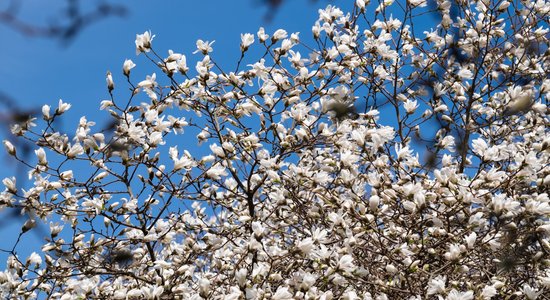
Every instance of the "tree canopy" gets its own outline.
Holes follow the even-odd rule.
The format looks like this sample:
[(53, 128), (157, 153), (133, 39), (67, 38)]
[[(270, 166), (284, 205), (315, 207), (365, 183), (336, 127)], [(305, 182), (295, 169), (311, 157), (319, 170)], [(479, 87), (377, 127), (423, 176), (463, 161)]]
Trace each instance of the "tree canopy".
[[(17, 256), (17, 244), (4, 252), (9, 254), (6, 270), (0, 272), (0, 296), (4, 298), (199, 299), (496, 299), (518, 296), (529, 299), (546, 298), (550, 287), (550, 146), (548, 97), (550, 92), (549, 3), (545, 1), (423, 1), (357, 1), (349, 13), (330, 5), (320, 11), (308, 43), (304, 33), (272, 32), (242, 33), (240, 43), (241, 55), (232, 69), (224, 69), (215, 60), (213, 41), (197, 41), (194, 55), (154, 48), (155, 35), (149, 31), (136, 35), (135, 46), (140, 61), (125, 60), (120, 72), (106, 73), (106, 88), (110, 98), (99, 105), (113, 125), (102, 131), (84, 115), (72, 130), (62, 131), (56, 122), (70, 112), (71, 104), (60, 100), (57, 107), (43, 106), (40, 117), (13, 125), (12, 133), (35, 144), (36, 160), (21, 159), (14, 144), (4, 140), (6, 152), (28, 168), (32, 187), (20, 188), (14, 177), (4, 179), (5, 190), (0, 194), (0, 209), (20, 209), (28, 219), (18, 236), (36, 229), (36, 224), (50, 224), (41, 252), (25, 257)], [(142, 63), (155, 69), (145, 78), (134, 78), (133, 71)]]

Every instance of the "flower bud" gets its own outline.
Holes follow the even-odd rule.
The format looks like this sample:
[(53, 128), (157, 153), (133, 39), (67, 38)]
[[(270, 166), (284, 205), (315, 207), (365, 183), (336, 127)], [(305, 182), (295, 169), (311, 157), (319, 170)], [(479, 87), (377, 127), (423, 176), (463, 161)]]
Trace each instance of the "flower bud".
[(15, 156), (16, 154), (16, 149), (13, 144), (9, 141), (8, 140), (4, 140), (3, 142), (6, 149), (9, 154)]
[(40, 149), (35, 150), (35, 153), (38, 159), (38, 163), (41, 165), (47, 165), (46, 153), (45, 152), (43, 148), (38, 148)]
[(9, 192), (13, 194), (16, 194), (17, 192), (16, 183), (16, 179), (13, 177), (9, 178), (4, 178), (2, 182), (6, 187)]
[(32, 219), (30, 219), (26, 221), (22, 227), (22, 232), (24, 233), (28, 231), (36, 226), (36, 221)]
[(126, 59), (123, 64), (123, 74), (128, 77), (130, 74), (131, 69), (135, 67), (136, 66), (133, 62), (132, 60)]
[(50, 106), (48, 105), (43, 105), (42, 108), (42, 112), (44, 120), (49, 120), (50, 118)]
[(71, 108), (71, 104), (67, 103), (64, 103), (60, 98), (59, 102), (58, 107), (56, 111), (57, 114), (62, 114)]
[(110, 92), (114, 89), (114, 83), (111, 72), (109, 71), (107, 71), (106, 80), (109, 93)]

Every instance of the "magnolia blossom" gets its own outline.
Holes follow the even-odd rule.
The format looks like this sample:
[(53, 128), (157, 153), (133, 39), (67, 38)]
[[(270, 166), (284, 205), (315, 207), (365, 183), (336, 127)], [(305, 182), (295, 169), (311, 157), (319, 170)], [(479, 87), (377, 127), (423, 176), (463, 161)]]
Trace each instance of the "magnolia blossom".
[(485, 286), (482, 291), (481, 294), (481, 295), (483, 298), (484, 299), (490, 299), (494, 297), (497, 293), (497, 290), (492, 286)]
[(33, 265), (40, 265), (42, 262), (42, 258), (35, 252), (34, 252), (28, 257), (27, 262), (28, 264)]
[(49, 118), (50, 120), (50, 109), (51, 109), (49, 105), (43, 105), (42, 108), (42, 112), (44, 119), (48, 120)]
[(406, 114), (413, 114), (416, 110), (418, 108), (417, 101), (412, 100), (408, 99), (403, 103), (406, 112), (408, 113)]
[(4, 178), (2, 182), (6, 187), (8, 191), (12, 193), (16, 193), (17, 191), (16, 185), (16, 181), (15, 177), (10, 177), (12, 178)]
[(112, 91), (114, 88), (114, 83), (111, 72), (109, 71), (108, 71), (106, 76), (106, 80), (107, 86), (109, 91)]
[(264, 28), (262, 27), (260, 27), (257, 33), (258, 38), (262, 44), (263, 43), (269, 38), (269, 35), (266, 34)]
[(38, 159), (38, 163), (42, 165), (47, 165), (46, 153), (45, 152), (43, 148), (38, 148), (40, 149), (35, 150), (35, 153)]
[(150, 31), (146, 31), (142, 34), (137, 34), (136, 37), (135, 41), (136, 49), (136, 55), (138, 55), (143, 52), (149, 52), (151, 48), (151, 43), (155, 35), (152, 35)]
[(345, 271), (350, 272), (352, 271), (355, 265), (354, 265), (353, 261), (353, 257), (349, 255), (345, 255), (341, 257), (338, 262), (338, 268)]
[(222, 176), (227, 176), (228, 173), (227, 172), (225, 167), (221, 165), (217, 164), (216, 164), (210, 168), (206, 173), (209, 179), (210, 178), (215, 180), (219, 180), (221, 177)]
[[(425, 8), (427, 1), (357, 1), (349, 13), (331, 5), (321, 10), (310, 35), (277, 30), (270, 38), (261, 27), (255, 36), (245, 33), (235, 40), (242, 50), (238, 63), (226, 69), (212, 52), (212, 42), (197, 41), (197, 58), (170, 50), (152, 48), (150, 31), (136, 37), (137, 51), (155, 53), (142, 58), (148, 77), (134, 81), (128, 76), (136, 64), (126, 59), (121, 74), (108, 74), (99, 118), (62, 115), (72, 106), (60, 100), (54, 113), (48, 105), (42, 106), (42, 118), (23, 118), (9, 128), (14, 135), (3, 143), (8, 154), (30, 179), (6, 177), (0, 195), (0, 210), (26, 218), (16, 233), (21, 241), (49, 225), (45, 238), (33, 245), (8, 239), (0, 241), (0, 258), (7, 262), (0, 272), (0, 298), (203, 299), (493, 299), (511, 296), (540, 299), (550, 291), (548, 250), (550, 246), (550, 148), (548, 107), (550, 58), (549, 43), (548, 3), (523, 1), (434, 2), (434, 7)], [(126, 77), (129, 91), (124, 100), (123, 91), (111, 95), (117, 75)], [(441, 21), (429, 30), (411, 24), (424, 22), (431, 13)], [(257, 38), (260, 51), (246, 51)], [(101, 119), (109, 120), (111, 126), (94, 125)]]
[(283, 29), (279, 29), (275, 31), (272, 37), (272, 39), (276, 41), (279, 40), (284, 39), (288, 36), (287, 32)]
[(474, 296), (472, 291), (468, 291), (464, 292), (458, 291), (456, 289), (452, 289), (448, 294), (446, 298), (444, 299), (449, 300), (470, 300), (474, 299)]
[(208, 41), (204, 41), (199, 39), (196, 43), (197, 50), (194, 52), (193, 53), (201, 52), (202, 54), (207, 55), (208, 53), (213, 51), (212, 45), (215, 41), (210, 42)]
[(241, 34), (241, 51), (245, 52), (254, 41), (254, 35), (249, 33), (245, 33), (247, 34)]
[(123, 73), (125, 76), (129, 76), (130, 74), (130, 72), (136, 65), (132, 60), (128, 59), (126, 59), (123, 64)]
[(58, 107), (56, 111), (57, 114), (62, 114), (71, 108), (71, 104), (67, 103), (64, 103), (60, 98), (59, 102)]
[(432, 295), (443, 294), (445, 291), (446, 281), (446, 277), (440, 275), (429, 281), (427, 292), (428, 295)]
[(10, 155), (15, 155), (16, 153), (16, 149), (14, 145), (9, 141), (8, 140), (4, 140), (3, 143), (6, 150)]
[(409, 2), (412, 6), (417, 7), (425, 7), (427, 5), (427, 1), (425, 0), (410, 0)]

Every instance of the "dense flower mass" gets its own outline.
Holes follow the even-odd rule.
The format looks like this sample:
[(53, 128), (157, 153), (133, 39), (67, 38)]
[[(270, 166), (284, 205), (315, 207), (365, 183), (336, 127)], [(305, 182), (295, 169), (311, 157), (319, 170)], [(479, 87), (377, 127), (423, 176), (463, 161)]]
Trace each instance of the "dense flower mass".
[[(332, 6), (321, 10), (312, 30), (315, 46), (307, 45), (305, 35), (281, 30), (241, 35), (239, 68), (224, 72), (215, 61), (214, 42), (198, 40), (195, 57), (169, 51), (165, 58), (153, 45), (150, 31), (136, 36), (136, 52), (153, 61), (157, 72), (139, 80), (130, 76), (135, 63), (126, 59), (121, 70), (133, 91), (125, 100), (117, 93), (116, 74), (107, 74), (107, 90), (111, 98), (100, 103), (115, 125), (112, 130), (100, 130), (84, 116), (71, 133), (58, 130), (56, 121), (71, 107), (60, 100), (57, 110), (45, 105), (42, 119), (14, 125), (11, 132), (34, 142), (36, 161), (24, 161), (12, 143), (4, 141), (6, 152), (28, 166), (32, 187), (23, 189), (14, 177), (4, 179), (5, 190), (0, 194), (0, 209), (20, 209), (29, 218), (21, 230), (22, 236), (39, 224), (49, 224), (50, 232), (40, 250), (22, 258), (14, 245), (0, 247), (8, 254), (6, 270), (0, 271), (0, 298), (123, 299), (463, 299), (545, 298), (550, 292), (550, 124), (548, 101), (550, 94), (550, 2), (494, 0), (468, 1), (357, 1), (351, 13)], [(431, 28), (421, 28), (428, 15), (440, 21)], [(262, 51), (259, 60), (248, 57)]]

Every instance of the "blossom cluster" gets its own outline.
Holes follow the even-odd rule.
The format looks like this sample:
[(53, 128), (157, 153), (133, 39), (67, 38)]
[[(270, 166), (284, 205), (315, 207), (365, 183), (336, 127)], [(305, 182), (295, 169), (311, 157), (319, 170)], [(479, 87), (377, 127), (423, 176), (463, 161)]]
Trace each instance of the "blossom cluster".
[[(265, 30), (241, 35), (239, 68), (224, 72), (215, 61), (213, 41), (198, 40), (194, 60), (171, 50), (164, 57), (154, 48), (152, 32), (137, 35), (135, 43), (138, 56), (153, 62), (158, 71), (136, 81), (131, 74), (137, 63), (126, 59), (121, 70), (133, 93), (123, 101), (117, 92), (116, 74), (107, 73), (108, 99), (100, 103), (113, 122), (112, 130), (97, 130), (94, 122), (82, 117), (73, 132), (60, 131), (55, 121), (71, 108), (61, 100), (55, 111), (44, 105), (40, 122), (34, 119), (14, 125), (11, 132), (35, 143), (36, 162), (24, 161), (11, 141), (3, 142), (8, 153), (27, 167), (32, 186), (24, 190), (13, 177), (2, 180), (6, 189), (0, 194), (0, 209), (21, 209), (29, 218), (21, 230), (23, 235), (39, 224), (49, 224), (49, 235), (40, 250), (27, 257), (19, 257), (16, 245), (8, 252), (7, 268), (0, 272), (0, 298), (203, 299), (502, 299), (509, 296), (539, 299), (550, 292), (550, 126), (548, 99), (550, 91), (550, 2), (497, 0), (461, 1), (358, 1), (348, 14), (333, 5), (319, 11), (319, 20), (312, 26), (313, 47), (302, 40), (304, 34)], [(440, 21), (430, 30), (414, 29), (431, 12)], [(248, 57), (263, 52), (259, 60)]]

